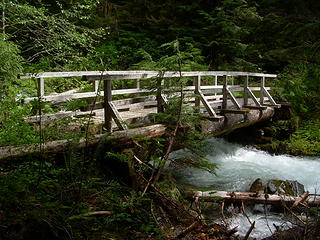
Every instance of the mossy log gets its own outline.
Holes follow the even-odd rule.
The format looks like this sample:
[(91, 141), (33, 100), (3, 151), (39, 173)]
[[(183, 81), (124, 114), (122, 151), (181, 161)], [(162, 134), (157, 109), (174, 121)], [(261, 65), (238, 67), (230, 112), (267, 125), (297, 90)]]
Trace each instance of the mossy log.
[(264, 110), (252, 109), (248, 112), (241, 114), (225, 113), (224, 116), (225, 116), (224, 121), (218, 121), (203, 120), (201, 121), (202, 131), (203, 134), (206, 135), (216, 136), (230, 133), (231, 132), (236, 129), (253, 125), (259, 122), (266, 121), (272, 118), (274, 114), (274, 108), (268, 107)]
[(97, 144), (100, 140), (105, 139), (111, 143), (115, 143), (118, 145), (124, 144), (130, 140), (134, 140), (138, 141), (142, 139), (136, 136), (142, 136), (148, 138), (160, 137), (165, 134), (166, 128), (163, 124), (157, 124), (155, 125), (149, 126), (114, 132), (111, 134), (100, 134), (88, 137), (88, 139), (82, 138), (77, 141), (73, 139), (52, 141), (51, 142), (43, 143), (40, 147), (40, 144), (32, 144), (20, 146), (14, 146), (0, 147), (0, 162), (5, 162), (6, 160), (24, 156), (32, 154), (32, 155), (42, 153), (40, 152), (49, 153), (54, 153), (63, 152), (71, 144), (76, 147), (80, 149), (80, 148), (91, 147)]
[(282, 206), (283, 204), (290, 205), (290, 206), (296, 203), (303, 203), (309, 206), (320, 206), (320, 199), (315, 198), (313, 197), (307, 198), (305, 193), (302, 196), (296, 197), (284, 195), (277, 195), (273, 194), (273, 195), (261, 193), (247, 192), (237, 192), (215, 191), (209, 191), (203, 192), (199, 191), (195, 191), (188, 194), (190, 197), (197, 198), (202, 201), (211, 202), (223, 201), (227, 203), (234, 203), (239, 202), (237, 203), (254, 204), (269, 204), (273, 205)]

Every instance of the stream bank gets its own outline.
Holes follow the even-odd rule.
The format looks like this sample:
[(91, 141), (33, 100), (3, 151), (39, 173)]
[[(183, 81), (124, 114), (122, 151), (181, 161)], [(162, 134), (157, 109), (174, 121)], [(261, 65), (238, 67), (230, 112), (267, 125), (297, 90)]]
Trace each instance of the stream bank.
[[(205, 159), (211, 163), (217, 164), (219, 168), (215, 170), (215, 175), (199, 169), (187, 168), (175, 172), (175, 177), (179, 183), (188, 184), (188, 188), (213, 191), (211, 190), (234, 191), (244, 192), (249, 190), (251, 184), (259, 177), (265, 184), (272, 179), (290, 180), (297, 181), (303, 184), (310, 193), (318, 192), (320, 185), (320, 178), (318, 172), (320, 168), (320, 157), (301, 157), (285, 155), (275, 155), (250, 147), (245, 147), (239, 144), (229, 142), (221, 138), (211, 138), (203, 142), (204, 147), (202, 149), (205, 154)], [(270, 236), (277, 228), (273, 225), (280, 226), (288, 222), (286, 214), (272, 213), (269, 208), (265, 212), (254, 208), (246, 208), (246, 212), (252, 219), (256, 220), (256, 229), (251, 233), (258, 239), (262, 239)], [(250, 226), (247, 219), (244, 215), (239, 214), (236, 218), (229, 218), (229, 224), (234, 227), (240, 225), (239, 230), (239, 234), (246, 233)], [(179, 151), (174, 154), (177, 159), (180, 155), (184, 155), (183, 151)], [(288, 225), (287, 229), (293, 225)]]

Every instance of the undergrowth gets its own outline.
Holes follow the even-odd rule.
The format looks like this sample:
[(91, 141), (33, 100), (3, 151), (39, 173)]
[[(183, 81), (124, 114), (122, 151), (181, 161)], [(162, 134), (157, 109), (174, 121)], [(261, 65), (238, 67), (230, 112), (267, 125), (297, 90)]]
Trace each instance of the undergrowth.
[[(114, 235), (119, 235), (121, 239), (146, 239), (150, 236), (160, 232), (154, 221), (150, 212), (152, 200), (146, 197), (142, 197), (129, 187), (121, 184), (114, 179), (108, 179), (100, 172), (93, 168), (86, 175), (86, 179), (80, 180), (80, 173), (75, 165), (65, 166), (50, 162), (29, 162), (10, 168), (1, 168), (0, 177), (0, 206), (1, 212), (0, 217), (1, 221), (0, 234), (5, 239), (16, 239), (25, 238), (28, 234), (33, 234), (33, 239), (108, 239)], [(31, 229), (30, 223), (47, 226), (42, 230), (46, 232), (46, 238), (41, 238), (42, 234), (41, 230), (30, 233)], [(85, 216), (86, 212), (103, 211), (109, 211), (110, 215), (100, 215)]]

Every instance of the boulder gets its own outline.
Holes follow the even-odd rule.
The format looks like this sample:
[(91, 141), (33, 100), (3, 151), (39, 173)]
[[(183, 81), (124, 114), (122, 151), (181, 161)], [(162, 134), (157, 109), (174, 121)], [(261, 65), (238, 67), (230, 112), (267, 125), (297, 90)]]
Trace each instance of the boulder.
[(277, 194), (293, 196), (299, 196), (303, 194), (305, 192), (304, 185), (298, 182), (299, 181), (289, 180), (270, 179), (265, 186), (260, 178), (257, 178), (252, 184), (249, 190), (250, 192), (254, 192), (256, 193), (261, 192), (265, 192), (269, 194)]
[(270, 194), (280, 194), (294, 196), (299, 196), (305, 192), (305, 190), (303, 184), (302, 184), (297, 181), (289, 180), (285, 180), (271, 179), (273, 180), (269, 180), (267, 184), (267, 192)]
[(299, 181), (288, 180), (286, 180), (290, 183), (295, 194), (295, 196), (299, 196), (303, 194), (305, 191), (304, 185), (298, 182)]
[(251, 192), (255, 192), (257, 193), (261, 191), (264, 191), (265, 190), (265, 186), (263, 184), (261, 179), (259, 178), (257, 178), (252, 184), (249, 191)]

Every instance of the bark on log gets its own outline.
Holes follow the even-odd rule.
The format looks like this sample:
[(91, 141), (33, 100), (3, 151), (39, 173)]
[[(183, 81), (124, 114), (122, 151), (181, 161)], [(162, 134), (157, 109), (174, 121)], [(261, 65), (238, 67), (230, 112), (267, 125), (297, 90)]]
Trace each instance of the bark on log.
[(263, 110), (252, 109), (251, 111), (245, 114), (238, 114), (228, 113), (224, 114), (225, 118), (224, 121), (215, 122), (207, 120), (202, 120), (201, 123), (202, 129), (202, 133), (205, 135), (218, 136), (218, 135), (227, 134), (238, 128), (246, 127), (252, 125), (256, 124), (256, 123), (268, 120), (274, 115), (274, 109), (269, 107), (267, 109)]
[[(243, 202), (247, 204), (269, 204), (281, 206), (284, 203), (288, 205), (294, 204), (297, 200), (302, 198), (301, 197), (297, 197), (282, 195), (271, 195), (259, 194), (252, 192), (237, 192), (215, 191), (206, 191), (208, 192), (194, 191), (188, 195), (194, 198), (198, 198), (203, 201), (210, 202), (222, 201), (227, 202), (239, 202), (239, 203)], [(309, 206), (320, 206), (320, 199), (314, 198), (308, 198), (310, 199), (305, 199), (304, 203), (305, 203)]]
[[(87, 140), (87, 142), (85, 138), (81, 138), (75, 145), (79, 148), (90, 147), (98, 143), (101, 139), (109, 137), (109, 141), (119, 144), (126, 142), (131, 139), (135, 139), (140, 140), (135, 136), (143, 136), (149, 138), (160, 137), (165, 134), (166, 128), (163, 124), (157, 124), (156, 125), (120, 131), (113, 132), (111, 135), (107, 134), (101, 134), (95, 135)], [(24, 156), (30, 154), (40, 154), (40, 144), (28, 144), (30, 145), (16, 146), (0, 147), (0, 162), (17, 157)], [(67, 140), (60, 140), (49, 142), (43, 144), (42, 148), (45, 153), (54, 153), (63, 152), (70, 144), (74, 140), (71, 139)]]

